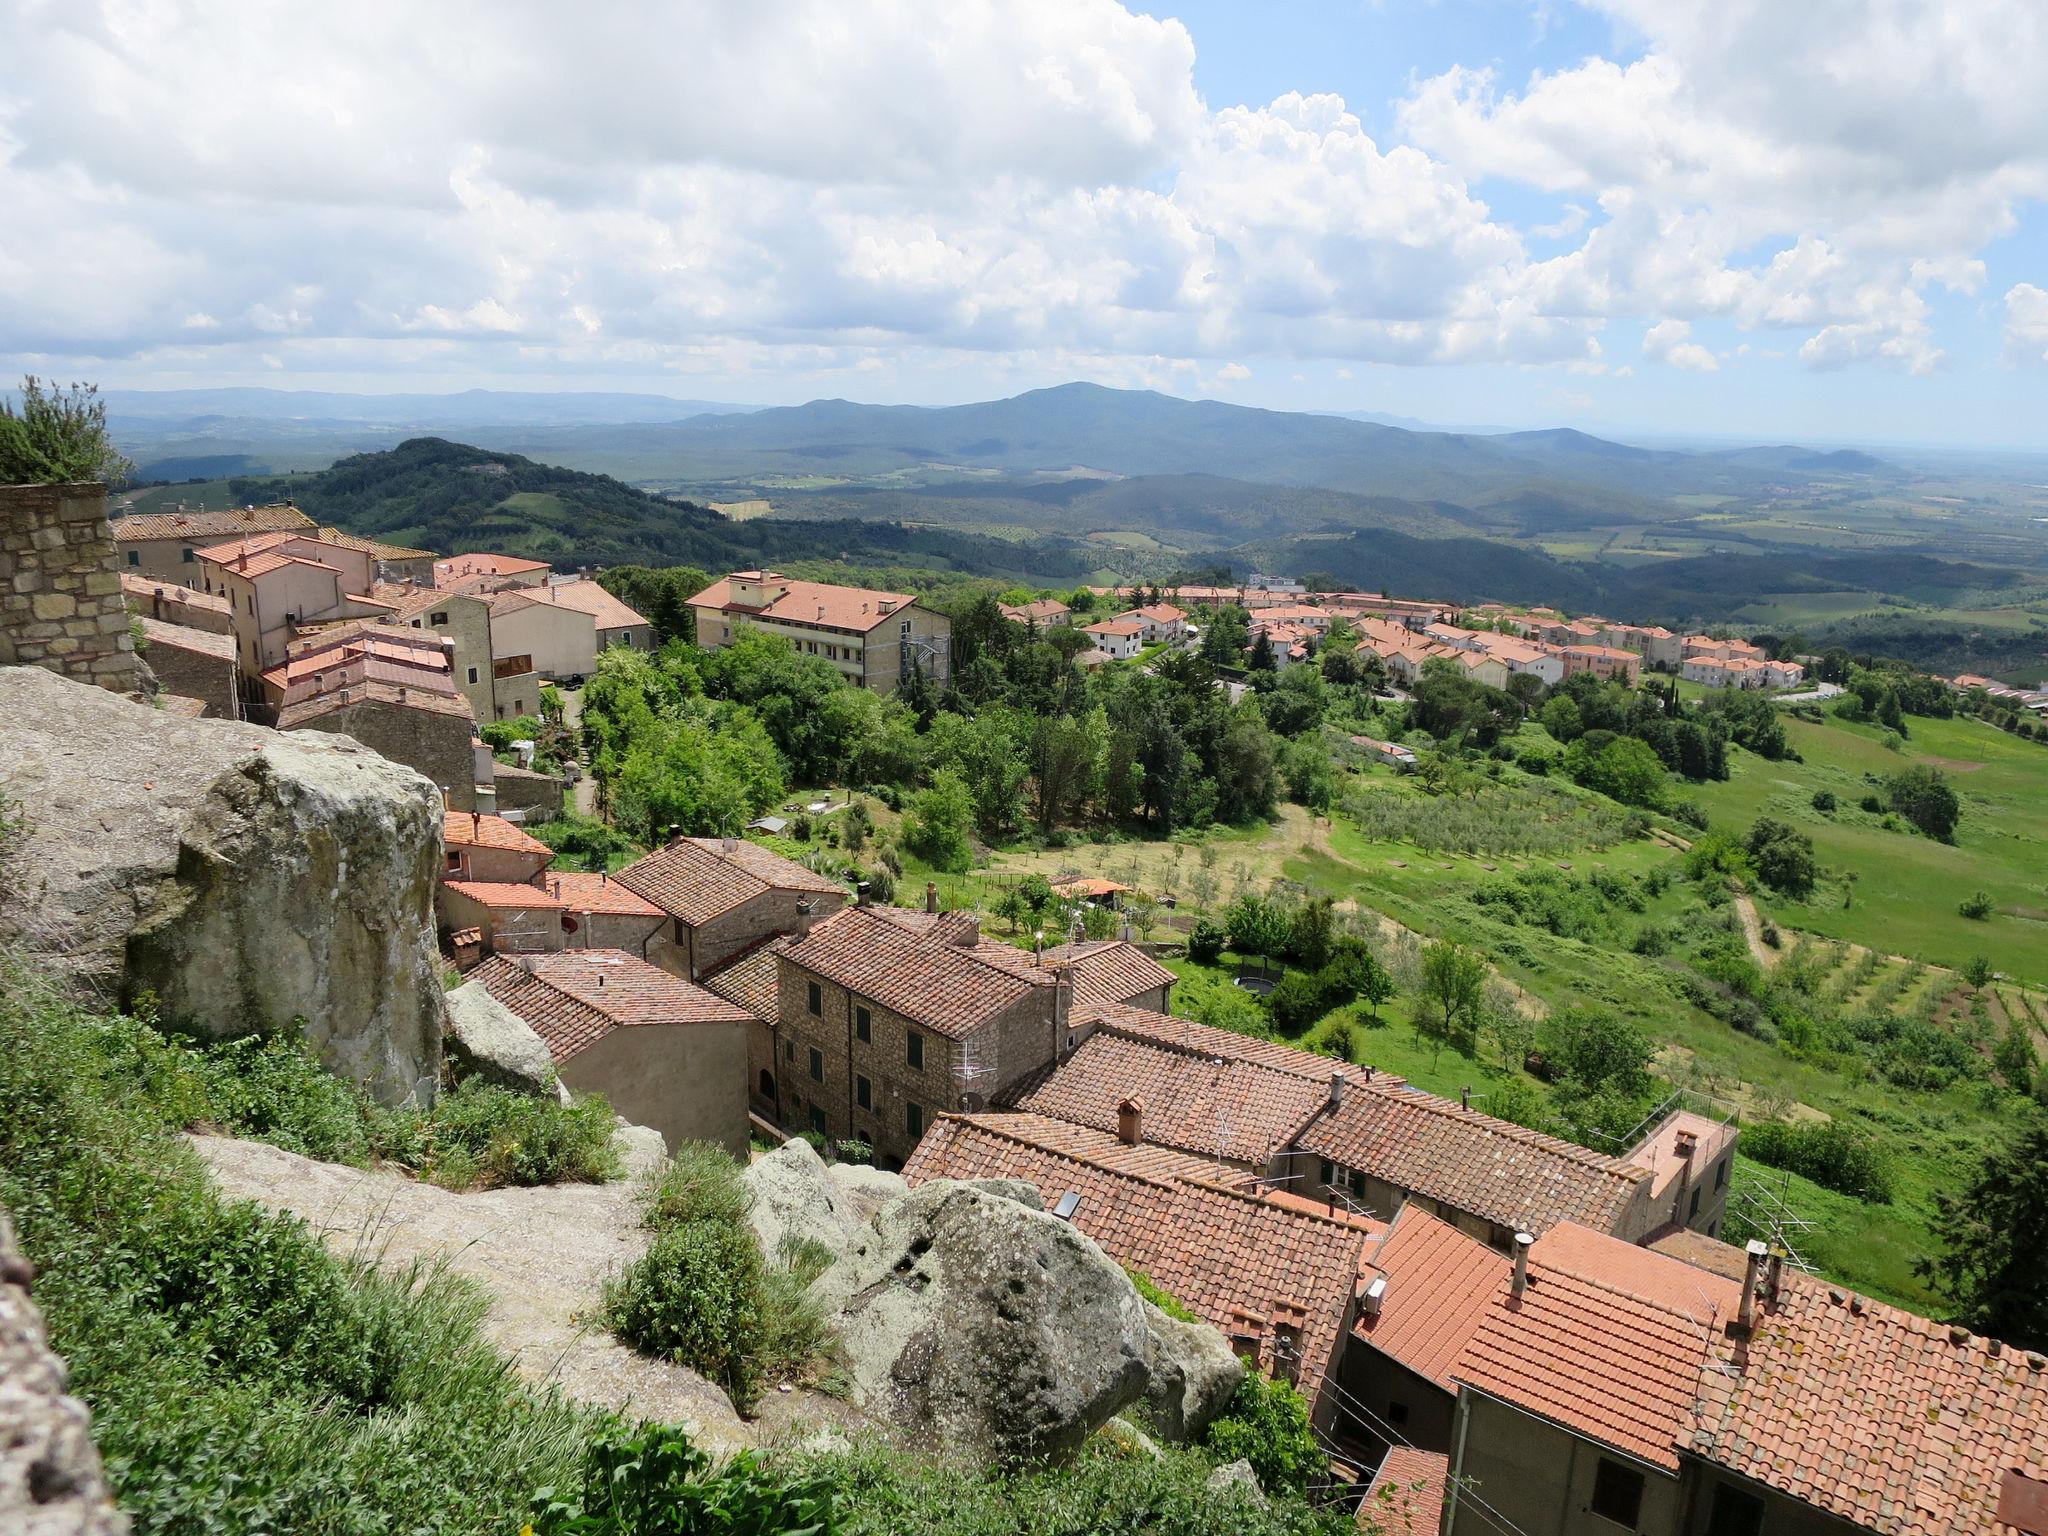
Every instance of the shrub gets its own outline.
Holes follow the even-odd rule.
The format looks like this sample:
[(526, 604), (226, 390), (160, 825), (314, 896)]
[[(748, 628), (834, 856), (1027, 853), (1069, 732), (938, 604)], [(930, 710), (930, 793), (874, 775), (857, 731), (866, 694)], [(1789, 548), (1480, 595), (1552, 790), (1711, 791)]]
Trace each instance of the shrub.
[(1820, 789), (1813, 794), (1811, 804), (1814, 809), (1825, 814), (1832, 814), (1837, 808), (1837, 798), (1832, 790)]
[(1743, 1127), (1740, 1150), (1759, 1161), (1788, 1170), (1834, 1191), (1877, 1203), (1890, 1203), (1894, 1181), (1888, 1160), (1875, 1144), (1838, 1120), (1799, 1122), (1766, 1120)]
[(567, 1182), (602, 1182), (619, 1177), (622, 1169), (610, 1142), (617, 1122), (608, 1102), (596, 1095), (567, 1106), (471, 1078), (440, 1098), (430, 1118), (428, 1165), (433, 1178), (452, 1187), (529, 1186)]
[(1696, 802), (1684, 801), (1673, 806), (1671, 813), (1676, 820), (1698, 831), (1705, 831), (1710, 823), (1706, 810)]
[(1287, 972), (1275, 986), (1268, 1000), (1276, 1028), (1285, 1035), (1298, 1036), (1323, 1017), (1340, 999), (1322, 972), (1297, 971)]
[(1206, 917), (1198, 920), (1189, 934), (1187, 952), (1190, 959), (1200, 964), (1213, 965), (1219, 960), (1229, 934), (1220, 924)]
[(1167, 1315), (1183, 1322), (1198, 1323), (1203, 1320), (1171, 1293), (1160, 1287), (1142, 1271), (1126, 1267), (1126, 1272), (1141, 1297)]
[(1249, 1367), (1241, 1384), (1222, 1413), (1208, 1426), (1202, 1442), (1219, 1461), (1247, 1460), (1266, 1490), (1299, 1493), (1328, 1465), (1316, 1438), (1307, 1401), (1293, 1386), (1263, 1376)]
[(1967, 919), (1982, 921), (1988, 919), (1992, 913), (1994, 904), (1990, 894), (1979, 889), (1959, 904), (1958, 911), (1961, 916)]
[(792, 1476), (771, 1468), (755, 1452), (743, 1451), (717, 1469), (679, 1425), (644, 1423), (636, 1427), (608, 1430), (592, 1438), (585, 1452), (579, 1493), (566, 1497), (547, 1487), (535, 1494), (526, 1528), (535, 1536), (663, 1536), (667, 1533), (728, 1532), (738, 1536), (802, 1536), (806, 1532), (825, 1536), (834, 1528), (834, 1485), (830, 1478), (817, 1474)]
[(740, 1178), (738, 1165), (722, 1148), (702, 1141), (683, 1141), (675, 1148), (668, 1168), (650, 1196), (647, 1209), (647, 1223), (658, 1228), (709, 1220), (735, 1225), (745, 1219), (752, 1197)]
[(641, 1351), (691, 1367), (726, 1390), (743, 1412), (756, 1400), (763, 1377), (753, 1352), (762, 1331), (762, 1258), (750, 1228), (736, 1223), (698, 1219), (659, 1231), (644, 1255), (605, 1287), (603, 1307), (607, 1323), (620, 1337)]

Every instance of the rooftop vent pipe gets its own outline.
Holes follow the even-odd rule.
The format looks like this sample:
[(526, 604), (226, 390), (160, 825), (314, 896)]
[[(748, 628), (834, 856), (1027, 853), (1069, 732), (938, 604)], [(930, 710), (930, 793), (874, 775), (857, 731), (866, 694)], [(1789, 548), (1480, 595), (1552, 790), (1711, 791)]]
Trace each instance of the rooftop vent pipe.
[(1528, 1262), (1530, 1250), (1535, 1240), (1533, 1235), (1525, 1231), (1518, 1231), (1514, 1236), (1514, 1264), (1511, 1291), (1514, 1298), (1520, 1299), (1526, 1291), (1528, 1284)]
[(856, 887), (856, 907), (867, 908), (871, 906), (870, 885), (868, 881), (859, 881)]
[(1332, 1112), (1340, 1110), (1343, 1104), (1346, 1080), (1345, 1075), (1340, 1069), (1331, 1073), (1329, 1085), (1328, 1106)]
[(935, 881), (928, 881), (925, 897), (925, 909), (928, 914), (936, 914), (939, 910), (938, 893)]
[(1746, 1245), (1747, 1261), (1738, 1317), (1739, 1324), (1745, 1331), (1753, 1327), (1761, 1277), (1769, 1252), (1767, 1245), (1759, 1239), (1750, 1239)]

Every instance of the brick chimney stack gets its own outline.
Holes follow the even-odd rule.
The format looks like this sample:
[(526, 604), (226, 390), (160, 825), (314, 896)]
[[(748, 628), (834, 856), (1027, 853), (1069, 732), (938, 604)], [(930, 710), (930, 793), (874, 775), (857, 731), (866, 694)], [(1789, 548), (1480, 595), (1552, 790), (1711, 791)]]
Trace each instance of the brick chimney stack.
[(1142, 1103), (1136, 1096), (1124, 1098), (1118, 1105), (1118, 1138), (1123, 1144), (1133, 1146), (1140, 1145), (1143, 1140), (1143, 1112)]

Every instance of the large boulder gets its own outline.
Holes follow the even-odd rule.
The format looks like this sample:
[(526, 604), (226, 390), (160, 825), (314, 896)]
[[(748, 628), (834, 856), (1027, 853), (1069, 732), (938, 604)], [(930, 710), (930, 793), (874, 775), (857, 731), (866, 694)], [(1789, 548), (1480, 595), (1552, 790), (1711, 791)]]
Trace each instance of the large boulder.
[(828, 1175), (846, 1198), (857, 1221), (864, 1222), (886, 1204), (907, 1194), (910, 1187), (901, 1174), (867, 1165), (841, 1162), (828, 1166)]
[(568, 1102), (569, 1094), (558, 1078), (549, 1048), (528, 1023), (499, 1002), (481, 982), (468, 981), (447, 994), (444, 1044), (448, 1057), (460, 1072), (521, 1093)]
[(69, 1377), (64, 1362), (50, 1351), (40, 1314), (29, 1295), (30, 1269), (16, 1246), (7, 1213), (0, 1209), (0, 1530), (15, 1536), (118, 1536), (129, 1529), (127, 1518), (115, 1509), (93, 1441), (87, 1408), (65, 1391)]
[(1148, 1358), (1149, 1384), (1136, 1414), (1159, 1437), (1177, 1443), (1193, 1442), (1227, 1405), (1243, 1380), (1244, 1366), (1219, 1330), (1199, 1322), (1183, 1322), (1145, 1301), (1144, 1310), (1149, 1346)]
[(431, 1097), (438, 1077), (444, 1004), (432, 912), (441, 861), (441, 803), (434, 784), (345, 737), (322, 733), (281, 734), (246, 723), (181, 718), (35, 668), (0, 668), (0, 786), (24, 808), (26, 827), (0, 865), (0, 932), (47, 954), (54, 965), (109, 997), (154, 993), (164, 1013), (217, 1036), (303, 1024), (304, 1035), (330, 1068), (363, 1084), (386, 1104)]
[(775, 1262), (793, 1245), (814, 1244), (836, 1259), (845, 1249), (860, 1221), (851, 1198), (831, 1177), (822, 1159), (808, 1141), (793, 1137), (774, 1151), (754, 1161), (741, 1175), (752, 1196), (749, 1219), (767, 1259)]
[(913, 1442), (980, 1461), (1014, 1464), (1064, 1458), (1145, 1390), (1149, 1344), (1142, 1302), (1125, 1273), (1072, 1224), (976, 1185), (944, 1180), (927, 1183), (884, 1207), (856, 1234), (844, 1257), (816, 1281), (811, 1291), (839, 1332), (857, 1406)]

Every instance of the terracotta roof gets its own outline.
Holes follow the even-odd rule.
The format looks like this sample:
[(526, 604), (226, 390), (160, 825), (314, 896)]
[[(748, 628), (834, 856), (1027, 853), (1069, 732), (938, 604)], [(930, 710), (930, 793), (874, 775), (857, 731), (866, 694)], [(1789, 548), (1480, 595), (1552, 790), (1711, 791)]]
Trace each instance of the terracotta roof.
[(1742, 1282), (1577, 1224), (1566, 1220), (1545, 1233), (1531, 1248), (1531, 1261), (1599, 1278), (1602, 1282), (1642, 1298), (1691, 1315), (1702, 1322), (1734, 1316), (1739, 1306)]
[(1532, 1264), (1530, 1285), (1519, 1299), (1504, 1291), (1484, 1305), (1474, 1337), (1450, 1371), (1454, 1379), (1654, 1465), (1676, 1473), (1678, 1438), (1688, 1430), (1707, 1352), (1706, 1329), (1685, 1314), (1567, 1271)]
[(1644, 1244), (1650, 1250), (1678, 1260), (1692, 1267), (1740, 1282), (1746, 1271), (1747, 1258), (1743, 1249), (1693, 1229), (1680, 1227), (1663, 1233)]
[(584, 618), (590, 618), (595, 628), (596, 618), (581, 606), (551, 601), (545, 587), (537, 586), (511, 585), (486, 593), (478, 593), (489, 605), (494, 615), (510, 614), (536, 607), (553, 610), (568, 616), (571, 623)]
[(318, 537), (321, 542), (367, 555), (379, 560), (399, 561), (433, 558), (432, 551), (388, 544), (348, 533), (338, 527), (323, 526), (318, 529)]
[(145, 615), (139, 617), (145, 638), (150, 646), (160, 645), (206, 655), (221, 660), (233, 661), (236, 656), (236, 642), (231, 634), (210, 632), (154, 619)]
[(1579, 1146), (1473, 1111), (1415, 1089), (1377, 1082), (1347, 1095), (1341, 1107), (1314, 1120), (1298, 1140), (1301, 1149), (1502, 1225), (1540, 1235), (1561, 1220), (1574, 1219), (1601, 1230), (1613, 1230), (1648, 1172)]
[(661, 909), (615, 879), (597, 872), (551, 871), (542, 876), (548, 890), (572, 912), (639, 917), (658, 920), (666, 917)]
[(500, 577), (533, 573), (550, 569), (548, 562), (504, 555), (478, 552), (452, 556), (436, 561), (434, 571), (436, 586), (444, 586), (450, 581), (483, 576)]
[(1188, 616), (1180, 609), (1168, 603), (1158, 603), (1140, 607), (1118, 617), (1123, 618), (1134, 618), (1155, 624), (1171, 623), (1183, 620)]
[(1118, 1129), (1118, 1105), (1128, 1095), (1143, 1105), (1143, 1136), (1146, 1141), (1264, 1169), (1272, 1154), (1286, 1145), (1327, 1099), (1327, 1084), (1243, 1061), (1196, 1055), (1110, 1030), (1097, 1030), (1051, 1072), (1041, 1076), (1016, 1099), (1017, 1107), (1109, 1133)]
[(235, 574), (252, 580), (287, 567), (300, 566), (326, 572), (339, 580), (341, 573), (335, 568), (318, 561), (284, 553), (277, 550), (269, 550), (217, 555), (213, 548), (199, 551), (199, 559), (219, 564)]
[(1745, 1349), (1717, 1334), (1713, 1366), (1701, 1374), (1702, 1419), (1687, 1445), (1694, 1454), (1886, 1536), (1973, 1536), (2016, 1529), (1996, 1518), (2002, 1478), (2010, 1470), (2036, 1480), (2048, 1478), (2048, 1364), (2039, 1353), (2026, 1353), (1794, 1274), (1776, 1303), (1764, 1311)]
[(1451, 1370), (1472, 1340), (1487, 1313), (1487, 1304), (1507, 1288), (1513, 1262), (1505, 1255), (1413, 1205), (1403, 1207), (1381, 1242), (1366, 1250), (1364, 1259), (1371, 1272), (1388, 1280), (1378, 1317), (1359, 1317), (1353, 1333), (1415, 1373), (1452, 1389)]
[(1169, 1047), (1194, 1055), (1249, 1062), (1327, 1085), (1333, 1073), (1341, 1071), (1353, 1082), (1400, 1085), (1404, 1080), (1323, 1055), (1149, 1010), (1120, 1004), (1077, 1002), (1071, 1016), (1076, 1025), (1093, 1022), (1103, 1029)]
[(1071, 607), (1059, 600), (1046, 598), (1019, 605), (1003, 604), (998, 605), (1005, 616), (1017, 622), (1046, 621), (1071, 613)]
[[(831, 915), (789, 946), (782, 957), (790, 964), (845, 987), (949, 1038), (962, 1038), (1015, 1005), (1030, 993), (1033, 982), (1009, 966), (988, 960), (937, 931), (921, 932), (875, 908), (849, 907)], [(1031, 958), (1011, 949), (1027, 966)]]
[(1066, 896), (1091, 898), (1126, 893), (1133, 888), (1114, 881), (1099, 877), (1071, 875), (1050, 882), (1051, 889)]
[(1391, 1446), (1370, 1484), (1358, 1516), (1359, 1525), (1369, 1526), (1385, 1536), (1435, 1536), (1441, 1526), (1448, 1473), (1448, 1457), (1403, 1445)]
[(531, 596), (590, 614), (600, 631), (636, 627), (648, 627), (651, 622), (593, 580), (577, 580), (521, 590)]
[(492, 814), (444, 810), (443, 839), (446, 847), (479, 847), (536, 854), (552, 859), (553, 850), (504, 818)]
[(763, 608), (734, 604), (730, 587), (736, 576), (758, 575), (763, 573), (735, 573), (735, 577), (720, 578), (688, 601), (691, 607), (853, 632), (865, 632), (900, 614), (917, 600), (913, 595), (800, 580), (765, 573), (785, 589), (783, 595)]
[(125, 571), (120, 575), (124, 594), (130, 598), (149, 601), (161, 590), (167, 603), (227, 615), (232, 611), (228, 601), (223, 595), (209, 593), (161, 579), (153, 579), (133, 572)]
[(387, 705), (443, 715), (474, 723), (474, 712), (466, 699), (459, 695), (447, 695), (419, 687), (404, 687), (385, 682), (371, 681), (350, 684), (336, 691), (318, 695), (287, 706), (279, 713), (277, 729), (289, 729), (342, 710), (368, 704)]
[(313, 530), (314, 520), (298, 509), (287, 504), (262, 507), (205, 511), (147, 513), (116, 518), (110, 523), (115, 539), (134, 541), (168, 539), (231, 538), (252, 533), (272, 531)]
[(1043, 963), (1047, 968), (1062, 964), (1071, 966), (1075, 1001), (1124, 1004), (1150, 991), (1173, 985), (1177, 976), (1139, 948), (1123, 941), (1105, 940), (1055, 946), (1043, 952)]
[(1083, 633), (1128, 637), (1139, 635), (1143, 630), (1143, 625), (1135, 621), (1119, 620), (1105, 620), (1083, 626)]
[(376, 601), (388, 607), (393, 618), (409, 618), (443, 604), (456, 597), (475, 597), (476, 594), (451, 591), (446, 589), (395, 582), (377, 584), (370, 595)]
[(504, 910), (562, 910), (564, 905), (545, 889), (525, 883), (456, 880), (443, 881), (444, 886), (488, 908)]
[(728, 959), (718, 969), (699, 975), (699, 984), (739, 1006), (755, 1018), (775, 1026), (779, 1020), (779, 953), (790, 942), (787, 935), (774, 935)]
[(846, 886), (745, 840), (735, 839), (729, 849), (721, 839), (682, 838), (650, 853), (617, 871), (613, 877), (686, 924), (698, 926), (774, 888), (845, 898)]
[(1081, 1196), (1072, 1223), (1119, 1262), (1141, 1271), (1225, 1334), (1255, 1333), (1262, 1365), (1273, 1367), (1278, 1323), (1299, 1329), (1300, 1388), (1314, 1403), (1337, 1349), (1367, 1235), (1354, 1226), (1269, 1203), (1252, 1194), (1195, 1179), (1150, 1177), (1119, 1170), (1102, 1160), (1117, 1155), (1099, 1147), (1094, 1155), (1078, 1155), (1071, 1128), (1054, 1132), (1035, 1116), (942, 1116), (933, 1122), (903, 1172), (913, 1184), (932, 1178), (1019, 1177), (1036, 1184), (1049, 1207), (1070, 1191)]
[(491, 956), (467, 973), (543, 1038), (558, 1066), (617, 1028), (746, 1022), (745, 1012), (724, 999), (620, 950), (572, 950), (524, 957)]

